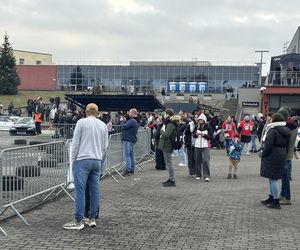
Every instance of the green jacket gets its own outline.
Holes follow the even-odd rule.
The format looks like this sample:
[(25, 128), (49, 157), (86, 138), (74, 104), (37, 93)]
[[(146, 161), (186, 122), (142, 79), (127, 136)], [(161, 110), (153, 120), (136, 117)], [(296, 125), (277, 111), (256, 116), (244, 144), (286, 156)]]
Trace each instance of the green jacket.
[(165, 131), (161, 130), (160, 133), (161, 134), (160, 137), (158, 147), (158, 149), (162, 150), (164, 152), (168, 153), (172, 153), (173, 150), (171, 142), (175, 137), (176, 135), (176, 128), (172, 121), (168, 120), (167, 120), (165, 124)]

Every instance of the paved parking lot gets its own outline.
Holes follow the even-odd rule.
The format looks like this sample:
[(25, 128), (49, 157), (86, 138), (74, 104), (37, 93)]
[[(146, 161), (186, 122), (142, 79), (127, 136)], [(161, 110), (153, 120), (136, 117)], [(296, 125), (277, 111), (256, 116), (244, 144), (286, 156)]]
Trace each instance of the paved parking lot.
[(154, 163), (150, 162), (144, 165), (144, 169), (118, 183), (109, 177), (101, 182), (102, 195), (101, 204), (101, 215), (96, 228), (86, 228), (81, 231), (67, 231), (62, 228), (62, 224), (72, 219), (74, 203), (66, 196), (59, 198), (25, 214), (25, 218), (29, 221), (30, 226), (26, 226), (19, 218), (12, 218), (0, 223), (9, 235), (6, 237), (0, 236), (0, 244), (2, 249), (300, 249), (300, 161), (294, 161), (292, 187), (293, 205), (284, 207), (280, 210), (269, 209), (260, 204), (260, 200), (266, 197), (268, 193), (268, 183), (266, 179), (259, 177), (259, 159), (256, 154), (249, 157), (244, 156), (240, 165), (238, 180), (227, 180), (227, 159), (222, 151), (212, 150), (211, 155), (211, 183), (197, 181), (188, 177), (186, 168), (176, 166), (176, 172), (177, 186), (173, 188), (165, 188), (160, 184), (167, 178), (167, 172), (154, 170)]
[(1, 137), (0, 144), (0, 150), (8, 148), (20, 146), (21, 145), (15, 145), (14, 141), (17, 140), (23, 139), (27, 141), (27, 145), (28, 145), (30, 141), (36, 141), (47, 142), (51, 140), (51, 136), (53, 132), (54, 131), (47, 130), (43, 130), (41, 135), (35, 136), (10, 136), (8, 131), (0, 131), (0, 139)]

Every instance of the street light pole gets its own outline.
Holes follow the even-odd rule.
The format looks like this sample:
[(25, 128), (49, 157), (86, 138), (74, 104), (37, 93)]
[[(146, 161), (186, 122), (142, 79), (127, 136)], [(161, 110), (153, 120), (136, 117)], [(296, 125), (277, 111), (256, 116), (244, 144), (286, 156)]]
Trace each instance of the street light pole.
[(259, 73), (259, 80), (258, 85), (261, 86), (262, 84), (262, 73), (263, 57), (263, 53), (267, 53), (270, 51), (264, 50), (256, 50), (255, 53), (260, 53), (261, 56), (259, 66), (260, 64)]

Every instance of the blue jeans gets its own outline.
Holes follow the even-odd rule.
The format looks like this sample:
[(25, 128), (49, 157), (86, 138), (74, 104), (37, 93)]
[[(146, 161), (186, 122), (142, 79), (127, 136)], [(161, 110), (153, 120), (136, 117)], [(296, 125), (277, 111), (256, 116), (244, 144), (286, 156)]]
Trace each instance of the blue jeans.
[(277, 179), (269, 179), (270, 188), (270, 192), (274, 199), (279, 199), (280, 194), (279, 189), (279, 184)]
[(251, 142), (252, 144), (251, 149), (252, 151), (256, 151), (257, 150), (256, 145), (256, 141), (257, 135), (256, 134), (252, 134), (251, 137)]
[(281, 196), (286, 198), (287, 200), (291, 200), (290, 185), (290, 180), (292, 164), (291, 160), (286, 160), (285, 162), (284, 171), (282, 177), (282, 183)]
[(126, 166), (126, 172), (134, 172), (135, 168), (134, 148), (134, 143), (126, 141), (123, 141), (123, 155), (125, 160)]
[(187, 165), (187, 158), (185, 150), (185, 146), (183, 143), (182, 147), (178, 150), (179, 160), (180, 158), (180, 163), (185, 164), (183, 165)]
[(74, 161), (73, 166), (74, 181), (76, 198), (75, 201), (75, 220), (79, 222), (83, 219), (84, 215), (85, 205), (85, 201), (86, 185), (89, 184), (90, 196), (90, 207), (89, 218), (94, 219), (98, 211), (100, 198), (100, 190), (99, 179), (102, 165), (100, 160), (95, 160), (87, 159), (85, 160)]

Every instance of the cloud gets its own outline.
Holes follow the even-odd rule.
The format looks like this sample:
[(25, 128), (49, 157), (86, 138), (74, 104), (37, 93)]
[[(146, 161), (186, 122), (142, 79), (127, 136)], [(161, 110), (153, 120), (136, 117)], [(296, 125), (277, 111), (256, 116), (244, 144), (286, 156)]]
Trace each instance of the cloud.
[(110, 5), (112, 10), (117, 13), (123, 12), (131, 14), (146, 13), (152, 13), (156, 12), (155, 8), (152, 6), (148, 4), (139, 4), (134, 0), (109, 0)]
[(244, 24), (249, 23), (249, 19), (248, 16), (242, 16), (238, 17), (234, 17), (233, 19), (235, 22)]
[(294, 9), (298, 1), (290, 0), (288, 4), (282, 5), (282, 1), (276, 0), (257, 1), (254, 5), (252, 0), (216, 0), (212, 1), (200, 0), (95, 0), (63, 0), (10, 0), (0, 6), (0, 35), (7, 31), (15, 48), (20, 49), (52, 53), (56, 60), (101, 60), (105, 59), (118, 61), (131, 60), (190, 60), (194, 57), (204, 60), (238, 61), (242, 60), (258, 62), (259, 58), (253, 50), (262, 49), (270, 50), (269, 56), (264, 58), (268, 63), (270, 56), (282, 54), (282, 43), (292, 38), (300, 21), (300, 16)]
[(265, 21), (273, 21), (271, 22), (279, 23), (280, 21), (281, 20), (277, 17), (276, 16), (276, 15), (269, 13), (258, 13), (254, 15), (256, 16), (255, 17), (258, 19)]

